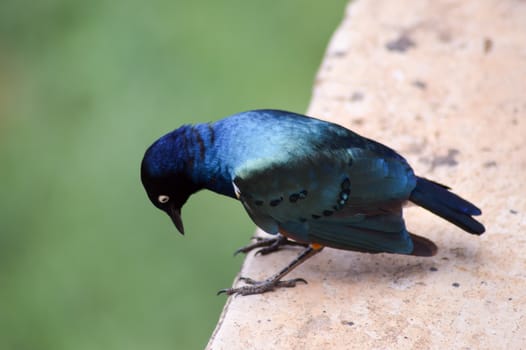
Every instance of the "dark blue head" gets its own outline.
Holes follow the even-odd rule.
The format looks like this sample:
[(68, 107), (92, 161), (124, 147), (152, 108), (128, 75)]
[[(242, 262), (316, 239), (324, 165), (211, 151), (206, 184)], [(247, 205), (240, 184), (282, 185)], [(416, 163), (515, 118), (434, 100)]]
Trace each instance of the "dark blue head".
[(194, 193), (202, 188), (191, 176), (194, 160), (191, 141), (187, 137), (188, 133), (191, 132), (192, 127), (188, 126), (184, 126), (156, 140), (146, 151), (141, 164), (141, 180), (149, 198), (154, 205), (168, 214), (181, 234), (184, 234), (184, 229), (181, 217), (181, 209), (189, 197)]

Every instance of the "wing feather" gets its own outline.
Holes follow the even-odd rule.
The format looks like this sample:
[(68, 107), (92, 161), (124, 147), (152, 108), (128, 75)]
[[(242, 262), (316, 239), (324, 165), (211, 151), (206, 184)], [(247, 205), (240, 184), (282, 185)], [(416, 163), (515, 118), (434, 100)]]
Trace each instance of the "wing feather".
[(269, 233), (277, 233), (280, 229), (285, 231), (294, 239), (305, 242), (313, 242), (341, 249), (375, 252), (387, 252), (410, 254), (413, 250), (413, 244), (402, 217), (402, 204), (406, 201), (415, 185), (416, 179), (411, 169), (403, 158), (390, 151), (383, 150), (376, 144), (372, 147), (354, 147), (321, 151), (310, 154), (299, 153), (289, 157), (287, 162), (270, 159), (257, 159), (236, 169), (234, 184), (239, 191), (239, 198), (256, 224)]

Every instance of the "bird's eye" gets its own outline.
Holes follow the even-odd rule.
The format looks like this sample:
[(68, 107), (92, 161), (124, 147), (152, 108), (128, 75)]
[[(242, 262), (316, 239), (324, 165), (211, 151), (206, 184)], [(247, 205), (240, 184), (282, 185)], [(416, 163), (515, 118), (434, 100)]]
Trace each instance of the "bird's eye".
[(163, 195), (159, 195), (158, 198), (158, 202), (162, 204), (167, 203), (169, 200), (170, 199), (169, 196)]

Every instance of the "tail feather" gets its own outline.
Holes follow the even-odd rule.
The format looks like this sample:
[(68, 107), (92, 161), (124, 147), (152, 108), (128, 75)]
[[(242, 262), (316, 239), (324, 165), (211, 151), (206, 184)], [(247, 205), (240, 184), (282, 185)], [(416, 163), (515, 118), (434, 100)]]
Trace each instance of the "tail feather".
[(471, 216), (481, 215), (481, 210), (476, 206), (453, 193), (449, 191), (448, 187), (421, 177), (417, 177), (417, 181), (415, 189), (411, 193), (409, 200), (441, 217), (470, 233), (479, 235), (485, 232), (485, 227)]

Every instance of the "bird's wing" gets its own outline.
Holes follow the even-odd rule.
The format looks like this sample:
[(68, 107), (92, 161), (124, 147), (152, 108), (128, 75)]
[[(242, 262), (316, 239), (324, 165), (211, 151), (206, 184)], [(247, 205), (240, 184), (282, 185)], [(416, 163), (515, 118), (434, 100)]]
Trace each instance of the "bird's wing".
[(234, 185), (239, 198), (255, 223), (266, 232), (273, 233), (282, 232), (299, 241), (312, 242), (343, 249), (376, 252), (411, 253), (413, 246), (405, 227), (401, 211), (402, 205), (415, 185), (415, 176), (405, 160), (390, 150), (384, 151), (378, 143), (371, 147), (360, 147), (323, 151), (291, 157), (286, 162), (269, 159), (258, 159), (248, 162), (236, 170)]

